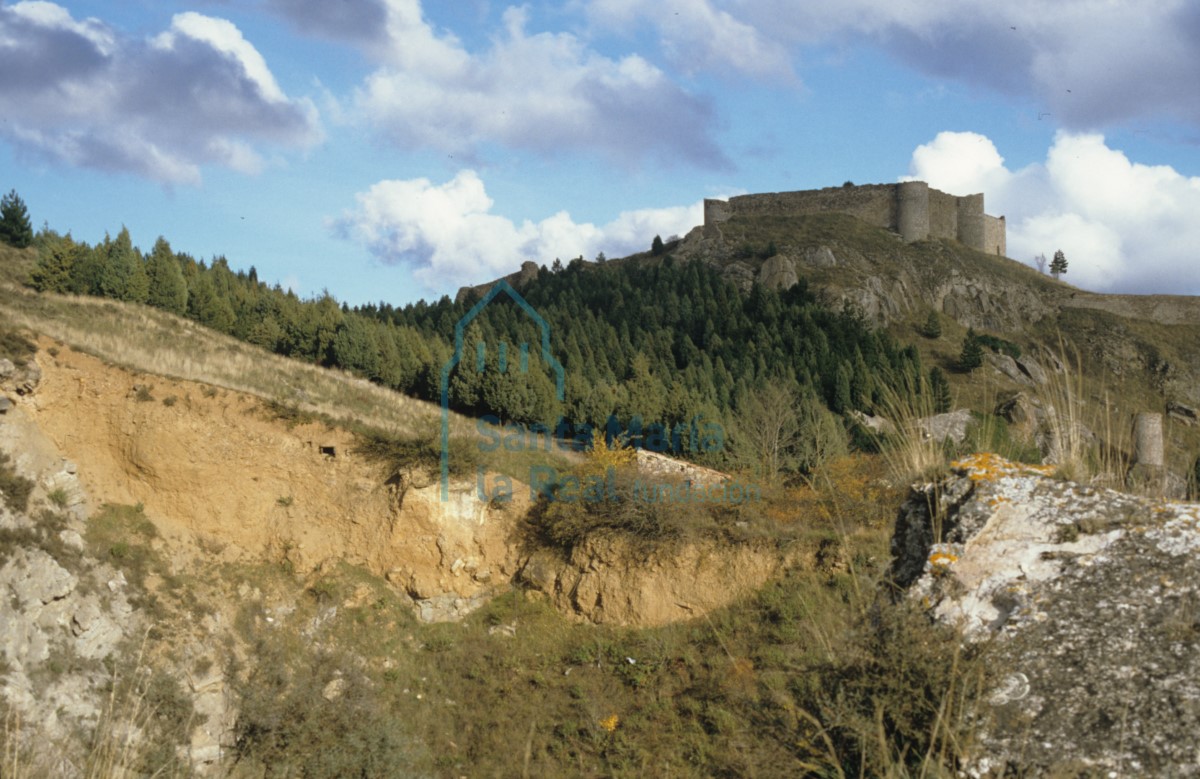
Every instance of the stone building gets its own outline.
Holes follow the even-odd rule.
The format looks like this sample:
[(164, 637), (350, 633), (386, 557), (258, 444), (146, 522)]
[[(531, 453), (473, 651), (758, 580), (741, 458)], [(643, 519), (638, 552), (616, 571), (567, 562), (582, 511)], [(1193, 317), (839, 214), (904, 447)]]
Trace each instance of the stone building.
[(980, 193), (963, 196), (951, 195), (932, 188), (924, 181), (910, 181), (900, 183), (834, 187), (817, 190), (745, 195), (724, 200), (706, 199), (704, 203), (705, 232), (713, 235), (719, 223), (741, 214), (794, 216), (827, 212), (846, 213), (874, 225), (896, 232), (907, 242), (936, 238), (953, 239), (984, 253), (1006, 256), (1006, 218), (987, 215), (984, 211), (984, 195)]

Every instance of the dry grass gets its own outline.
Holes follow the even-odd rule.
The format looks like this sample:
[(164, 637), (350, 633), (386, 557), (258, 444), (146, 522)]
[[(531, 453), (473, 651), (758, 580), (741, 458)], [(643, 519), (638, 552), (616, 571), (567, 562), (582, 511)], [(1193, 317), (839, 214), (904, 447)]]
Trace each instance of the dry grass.
[(884, 436), (881, 451), (887, 463), (892, 481), (897, 484), (906, 484), (916, 479), (931, 479), (946, 466), (947, 458), (944, 443), (925, 433), (918, 421), (936, 414), (932, 392), (925, 377), (914, 379), (904, 376), (900, 381), (887, 385), (882, 395), (881, 414), (894, 425), (894, 430)]
[(1057, 360), (1065, 370), (1048, 372), (1049, 381), (1035, 393), (1044, 413), (1044, 430), (1051, 440), (1051, 450), (1045, 460), (1057, 465), (1057, 473), (1061, 478), (1116, 489), (1125, 489), (1125, 476), (1130, 466), (1131, 428), (1121, 420), (1132, 420), (1134, 409), (1117, 401), (1106, 388), (1093, 394), (1079, 353), (1067, 347), (1060, 337)]
[[(441, 409), (437, 405), (408, 397), (348, 374), (276, 355), (157, 309), (95, 298), (36, 293), (17, 284), (9, 270), (10, 279), (0, 282), (0, 315), (11, 325), (29, 329), (114, 364), (137, 371), (208, 384), (286, 404), (336, 420), (353, 420), (370, 427), (402, 435), (425, 433), (440, 417)], [(473, 422), (452, 412), (453, 434), (465, 435), (473, 432)]]

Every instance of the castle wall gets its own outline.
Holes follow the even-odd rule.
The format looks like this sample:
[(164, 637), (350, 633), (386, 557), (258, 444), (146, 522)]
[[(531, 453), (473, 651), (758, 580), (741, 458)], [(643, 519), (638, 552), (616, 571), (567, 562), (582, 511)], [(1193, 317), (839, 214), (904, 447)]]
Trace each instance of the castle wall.
[(844, 213), (854, 216), (865, 222), (887, 229), (895, 229), (896, 218), (895, 185), (866, 185), (853, 187), (835, 187), (816, 190), (748, 195), (733, 197), (727, 202), (731, 211), (739, 214), (788, 216), (831, 212)]
[(897, 220), (894, 228), (906, 242), (922, 240), (928, 237), (930, 229), (929, 188), (925, 182), (909, 181), (896, 185)]
[(981, 251), (986, 251), (985, 229), (984, 198), (983, 194), (974, 194), (957, 198), (958, 220), (956, 237), (961, 243)]
[(958, 239), (958, 198), (934, 189), (930, 189), (929, 196), (929, 228), (928, 237), (952, 239)]
[(898, 232), (906, 242), (937, 238), (956, 240), (977, 250), (1004, 256), (1006, 252), (1006, 225), (1004, 217), (991, 217), (984, 213), (984, 195), (976, 194), (959, 197), (930, 188), (925, 181), (907, 181), (902, 183), (835, 187), (813, 190), (736, 196), (727, 201), (705, 199), (704, 206), (706, 235), (715, 236), (718, 224), (737, 215), (786, 217), (828, 212), (845, 213), (872, 225)]
[(1004, 216), (995, 217), (984, 214), (984, 252), (1001, 256), (1007, 256), (1006, 247), (1006, 221)]
[(733, 210), (729, 202), (722, 200), (705, 198), (704, 203), (704, 214), (706, 224), (724, 221), (728, 220), (732, 215)]

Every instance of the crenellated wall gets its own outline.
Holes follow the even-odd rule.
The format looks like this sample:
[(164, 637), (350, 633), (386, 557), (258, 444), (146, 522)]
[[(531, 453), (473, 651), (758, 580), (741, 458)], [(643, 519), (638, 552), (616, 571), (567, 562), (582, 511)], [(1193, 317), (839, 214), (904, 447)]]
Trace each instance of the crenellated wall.
[(745, 195), (731, 198), (727, 201), (705, 199), (705, 233), (714, 236), (718, 224), (736, 215), (795, 216), (828, 212), (846, 213), (874, 225), (898, 232), (907, 243), (932, 237), (952, 239), (983, 252), (1004, 255), (1006, 250), (1005, 218), (985, 215), (983, 194), (956, 196), (939, 191), (920, 181), (907, 181), (902, 183), (835, 187), (813, 190)]

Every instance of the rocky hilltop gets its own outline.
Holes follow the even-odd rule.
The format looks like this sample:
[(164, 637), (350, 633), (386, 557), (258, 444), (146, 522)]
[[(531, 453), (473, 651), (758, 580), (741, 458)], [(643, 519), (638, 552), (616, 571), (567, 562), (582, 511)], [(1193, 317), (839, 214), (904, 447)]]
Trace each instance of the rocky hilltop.
[[(848, 304), (876, 325), (901, 332), (906, 341), (915, 335), (912, 325), (934, 310), (966, 328), (1052, 344), (1062, 335), (1079, 349), (1084, 359), (1113, 377), (1134, 376), (1167, 400), (1200, 406), (1200, 299), (1185, 296), (1100, 294), (1078, 289), (1020, 262), (1001, 256), (980, 252), (951, 239), (935, 238), (906, 243), (899, 234), (841, 213), (796, 215), (738, 214), (711, 226), (697, 226), (682, 239), (668, 243), (662, 255), (642, 253), (606, 263), (643, 262), (700, 262), (712, 266), (745, 292), (757, 283), (772, 289), (787, 290), (802, 280), (836, 308)], [(540, 269), (527, 261), (521, 270), (504, 278), (518, 288), (535, 278)], [(490, 283), (461, 289), (458, 296), (486, 293)], [(580, 259), (587, 267), (603, 268)]]
[(990, 455), (976, 455), (955, 463), (948, 478), (916, 488), (899, 513), (892, 545), (894, 559), (891, 573), (900, 597), (923, 603), (935, 620), (961, 629), (969, 642), (987, 646), (988, 663), (999, 672), (999, 685), (973, 714), (978, 742), (967, 770), (969, 776), (1179, 776), (1200, 776), (1200, 758), (1195, 739), (1200, 719), (1200, 505), (1134, 497), (1051, 478), (1052, 468), (1018, 465)]

